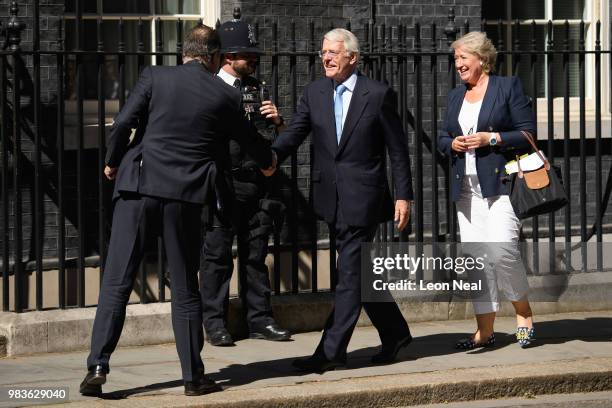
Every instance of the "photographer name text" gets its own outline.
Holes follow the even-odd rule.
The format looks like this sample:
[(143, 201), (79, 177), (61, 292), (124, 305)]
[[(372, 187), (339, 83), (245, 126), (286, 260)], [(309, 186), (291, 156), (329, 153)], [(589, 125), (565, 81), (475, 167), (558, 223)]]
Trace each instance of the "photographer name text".
[(375, 291), (418, 291), (450, 291), (451, 289), (455, 291), (482, 291), (482, 283), (480, 280), (476, 282), (471, 282), (460, 280), (455, 280), (451, 282), (432, 282), (403, 280), (395, 282), (386, 282), (382, 280), (373, 280), (373, 287)]

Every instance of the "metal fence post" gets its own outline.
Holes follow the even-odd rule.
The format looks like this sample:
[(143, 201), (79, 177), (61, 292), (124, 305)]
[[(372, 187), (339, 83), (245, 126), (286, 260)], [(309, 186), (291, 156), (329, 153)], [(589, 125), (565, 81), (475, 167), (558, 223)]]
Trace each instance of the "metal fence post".
[(20, 54), (21, 32), (25, 27), (25, 24), (19, 20), (18, 16), (19, 8), (16, 1), (12, 1), (9, 11), (10, 17), (7, 27), (8, 47), (12, 53), (11, 60), (13, 68), (13, 94), (12, 102), (13, 106), (12, 119), (13, 151), (13, 177), (14, 199), (13, 205), (14, 235), (14, 306), (15, 312), (22, 312), (24, 307), (22, 298), (23, 292), (24, 266), (22, 262), (23, 251), (22, 212), (21, 181), (21, 174), (22, 170), (21, 165), (21, 145), (20, 84), (21, 58)]
[[(6, 94), (7, 87), (6, 64), (6, 57), (2, 54), (0, 57), (0, 155), (2, 159), (1, 166), (1, 188), (0, 192), (2, 196), (2, 231), (1, 235), (2, 239), (2, 306), (3, 311), (9, 311), (9, 272), (10, 250), (9, 241), (10, 237), (9, 230), (9, 207), (10, 203), (8, 195), (9, 180), (8, 177), (9, 172), (8, 151), (8, 130), (7, 121), (8, 117), (6, 109), (7, 107), (7, 98)], [(5, 35), (5, 29), (0, 28), (0, 34)], [(0, 49), (4, 49), (6, 45), (5, 42)]]
[(57, 139), (56, 143), (57, 151), (57, 195), (58, 199), (57, 203), (58, 211), (57, 217), (58, 231), (58, 302), (61, 309), (66, 308), (66, 278), (65, 261), (66, 255), (65, 251), (66, 243), (65, 232), (66, 230), (64, 213), (64, 114), (65, 110), (64, 101), (64, 56), (62, 52), (64, 49), (61, 20), (58, 29), (57, 52), (56, 56), (57, 66)]
[[(448, 174), (446, 186), (446, 194), (447, 210), (446, 212), (448, 237), (447, 241), (452, 242), (456, 241), (455, 215), (454, 206), (450, 198), (451, 182), (453, 176), (451, 160), (447, 160)], [(449, 8), (448, 22), (444, 29), (444, 33), (447, 39), (447, 45), (450, 49), (452, 43), (456, 40), (459, 29), (455, 23), (455, 13), (454, 8)], [(449, 54), (448, 61), (448, 71), (450, 86), (450, 90), (456, 86), (456, 76), (454, 66), (454, 58), (452, 54)]]
[(34, 214), (33, 239), (35, 259), (35, 266), (36, 270), (35, 275), (36, 286), (35, 291), (35, 304), (36, 310), (43, 310), (43, 269), (42, 264), (44, 225), (42, 181), (43, 177), (42, 171), (41, 154), (41, 109), (40, 111), (41, 100), (40, 53), (39, 1), (35, 0), (33, 6), (33, 42), (32, 46), (33, 52), (32, 59), (33, 73), (32, 71), (34, 115), (33, 119), (34, 141), (34, 204), (32, 209)]

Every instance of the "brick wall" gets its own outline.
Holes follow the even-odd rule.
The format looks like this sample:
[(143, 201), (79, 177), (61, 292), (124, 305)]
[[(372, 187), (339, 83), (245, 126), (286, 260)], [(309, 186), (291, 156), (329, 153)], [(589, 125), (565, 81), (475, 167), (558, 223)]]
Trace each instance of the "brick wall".
[[(365, 41), (365, 28), (371, 17), (369, 1), (359, 0), (351, 2), (311, 0), (247, 0), (249, 1), (222, 1), (222, 22), (230, 18), (235, 7), (241, 7), (244, 20), (259, 27), (258, 38), (262, 47), (268, 52), (273, 49), (272, 28), (275, 22), (278, 26), (278, 47), (282, 50), (292, 50), (291, 23), (295, 21), (296, 51), (319, 49), (321, 35), (330, 28), (349, 24), (360, 40)], [(409, 49), (414, 48), (414, 23), (422, 24), (421, 48), (427, 50), (433, 48), (431, 24), (437, 24), (437, 49), (446, 49), (447, 42), (443, 32), (450, 6), (455, 9), (457, 27), (463, 27), (465, 20), (473, 27), (478, 27), (480, 20), (480, 0), (385, 0), (377, 1), (374, 16), (378, 25), (386, 24), (385, 38), (391, 26), (391, 37), (396, 41), (398, 34), (397, 23), (407, 26), (406, 42)], [(56, 122), (56, 75), (55, 56), (41, 56), (41, 109), (43, 126), (41, 127), (44, 201), (44, 258), (57, 258), (57, 213)], [(437, 136), (432, 132), (433, 118), (432, 105), (435, 98), (438, 104), (436, 115), (438, 126), (445, 111), (446, 96), (450, 87), (447, 59), (441, 57), (435, 70), (438, 76), (438, 87), (433, 91), (431, 61), (425, 56), (422, 60), (423, 75), (420, 84), (423, 90), (422, 109), (424, 138), (423, 155), (423, 176), (424, 222), (426, 233), (430, 230), (432, 201), (432, 175), (431, 141)], [(22, 86), (23, 92), (21, 111), (25, 120), (22, 137), (24, 172), (23, 204), (24, 260), (33, 260), (32, 238), (33, 164), (32, 58), (24, 57), (23, 61), (28, 74)], [(280, 57), (279, 64), (278, 102), (282, 112), (288, 121), (297, 101), (292, 95), (291, 73), (295, 70), (296, 98), (300, 97), (303, 87), (309, 82), (308, 59), (299, 56), (293, 69), (289, 57)], [(91, 149), (84, 152), (84, 160), (88, 177), (84, 186), (86, 224), (82, 228), (87, 237), (85, 255), (96, 254), (98, 249), (97, 218), (96, 205), (97, 201), (96, 160), (97, 150)], [(297, 182), (299, 193), (296, 204), (300, 223), (299, 237), (304, 243), (312, 239), (308, 230), (313, 218), (309, 203), (310, 146), (307, 140), (300, 148), (297, 155)], [(77, 236), (76, 221), (76, 159), (74, 151), (66, 151), (66, 216), (67, 256), (76, 257)], [(41, 50), (53, 50), (56, 46), (58, 27), (64, 6), (61, 0), (40, 0)], [(416, 115), (416, 81), (412, 60), (408, 60), (406, 76), (407, 84), (404, 91), (406, 106), (404, 113), (412, 156), (413, 174), (416, 163), (413, 125), (409, 124)], [(22, 34), (22, 48), (30, 51), (32, 47), (32, 0), (19, 1), (21, 19), (28, 27)], [(579, 225), (579, 193), (575, 182), (579, 177), (576, 156), (572, 157), (572, 224)], [(594, 165), (592, 156), (587, 164), (587, 213), (590, 221), (594, 216)], [(440, 232), (446, 231), (444, 170), (438, 166)], [(276, 188), (288, 204), (293, 205), (290, 199), (289, 167), (285, 166), (276, 179)], [(260, 73), (262, 79), (271, 82), (271, 58), (262, 57)], [(9, 0), (0, 0), (0, 21), (5, 28), (8, 20)], [(385, 79), (399, 91), (397, 73), (389, 64)], [(326, 238), (326, 228), (320, 223), (318, 239)], [(315, 58), (315, 78), (322, 75), (320, 64)], [(603, 170), (609, 170), (611, 159), (608, 154), (604, 159)], [(314, 41), (309, 41), (310, 23), (314, 23)], [(381, 40), (382, 32), (377, 33), (377, 45), (390, 44)], [(557, 225), (562, 226), (564, 221), (561, 214), (556, 217)], [(285, 223), (283, 238), (287, 243), (288, 231)], [(540, 224), (542, 228), (548, 224), (544, 216)], [(603, 222), (612, 222), (612, 216), (607, 216)], [(10, 237), (13, 239), (12, 216)], [(578, 154), (578, 149), (572, 149), (573, 154)]]
[[(43, 218), (40, 223), (44, 226), (42, 237), (44, 259), (57, 258), (58, 239), (57, 154), (57, 56), (48, 54), (40, 56), (40, 124), (39, 131), (41, 142), (41, 175), (39, 180), (42, 190), (42, 198)], [(33, 0), (23, 0), (18, 2), (19, 9), (18, 18), (26, 27), (21, 33), (21, 49), (24, 53), (19, 57), (21, 98), (20, 109), (21, 119), (22, 171), (21, 182), (22, 206), (23, 260), (26, 262), (35, 260), (33, 233), (35, 223), (34, 206), (34, 181), (35, 145), (33, 57), (26, 53), (33, 50)], [(64, 159), (65, 171), (65, 193), (66, 253), (69, 258), (77, 255), (76, 200), (76, 159), (74, 151), (66, 151)], [(59, 26), (63, 20), (64, 2), (60, 0), (41, 0), (39, 9), (40, 51), (53, 51), (58, 49)], [(96, 219), (95, 200), (96, 184), (86, 182), (85, 191), (87, 202), (85, 208), (90, 210), (85, 219), (93, 221), (93, 227)], [(0, 0), (0, 22), (5, 29), (9, 18), (10, 0)], [(96, 231), (92, 228), (84, 228), (89, 234), (86, 256), (93, 253)], [(9, 235), (11, 241), (15, 239), (14, 220), (13, 206), (10, 206)], [(9, 102), (8, 118), (11, 118), (12, 106), (12, 92), (9, 88), (6, 95)], [(88, 159), (92, 152), (85, 151), (85, 163), (95, 163), (94, 156)], [(12, 171), (9, 186), (9, 202), (13, 201)], [(10, 57), (7, 63), (11, 73), (14, 68)], [(12, 134), (12, 121), (8, 120), (9, 134)], [(12, 154), (7, 157), (12, 162)], [(11, 254), (15, 250), (11, 246)]]

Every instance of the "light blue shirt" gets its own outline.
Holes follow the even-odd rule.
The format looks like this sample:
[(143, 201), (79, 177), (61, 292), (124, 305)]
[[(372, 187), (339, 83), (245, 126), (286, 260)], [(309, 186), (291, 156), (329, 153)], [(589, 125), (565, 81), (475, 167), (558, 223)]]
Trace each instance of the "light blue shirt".
[[(341, 84), (347, 88), (342, 95), (342, 105), (343, 107), (342, 120), (343, 128), (345, 122), (353, 92), (356, 84), (357, 78), (357, 69)], [(336, 94), (335, 88), (334, 91), (332, 102), (335, 100)]]

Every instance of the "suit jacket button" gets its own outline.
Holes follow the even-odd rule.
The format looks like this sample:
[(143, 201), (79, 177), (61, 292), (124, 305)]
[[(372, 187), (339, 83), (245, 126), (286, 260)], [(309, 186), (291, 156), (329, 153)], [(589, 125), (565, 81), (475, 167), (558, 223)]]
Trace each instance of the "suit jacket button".
[(456, 174), (456, 179), (459, 179), (460, 178), (459, 174)]
[(495, 172), (496, 174), (499, 173), (499, 169), (497, 168), (495, 168)]

